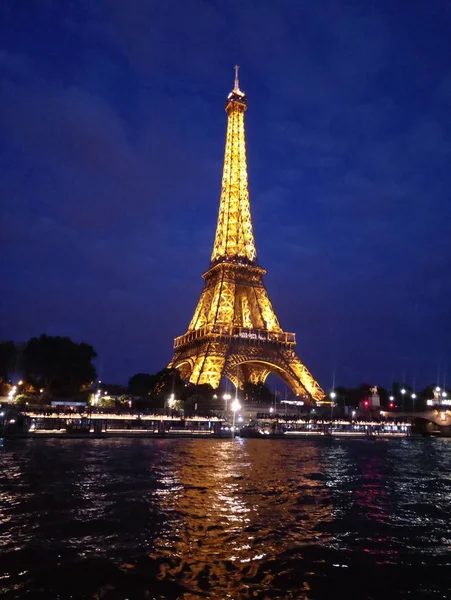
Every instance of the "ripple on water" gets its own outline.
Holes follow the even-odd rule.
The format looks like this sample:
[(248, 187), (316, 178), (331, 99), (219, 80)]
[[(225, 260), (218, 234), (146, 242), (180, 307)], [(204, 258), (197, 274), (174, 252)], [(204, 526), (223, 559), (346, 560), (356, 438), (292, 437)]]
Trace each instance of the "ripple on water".
[(451, 560), (451, 477), (448, 469), (451, 447), (445, 440), (397, 440), (375, 444), (364, 440), (125, 440), (40, 440), (26, 441), (0, 456), (0, 542), (2, 553), (0, 576), (5, 598), (101, 598), (108, 599), (125, 598), (335, 598), (340, 590), (355, 598), (448, 598), (448, 576)]

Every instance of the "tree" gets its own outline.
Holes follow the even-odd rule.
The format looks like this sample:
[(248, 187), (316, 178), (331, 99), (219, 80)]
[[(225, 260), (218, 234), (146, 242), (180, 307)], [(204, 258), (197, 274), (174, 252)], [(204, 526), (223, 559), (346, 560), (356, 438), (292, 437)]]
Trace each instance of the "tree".
[(183, 381), (180, 376), (180, 372), (176, 369), (170, 369), (166, 368), (155, 374), (156, 382), (153, 392), (154, 395), (165, 393), (174, 393), (176, 397), (181, 394), (185, 386)]
[(130, 402), (132, 401), (132, 397), (131, 396), (127, 394), (124, 394), (117, 398), (117, 405), (120, 407), (128, 407)]
[(0, 379), (7, 380), (10, 373), (13, 368), (17, 353), (16, 345), (11, 341), (4, 341), (0, 343)]
[(43, 388), (48, 392), (54, 395), (71, 395), (80, 391), (86, 386), (91, 384), (96, 379), (96, 371), (92, 361), (97, 355), (93, 347), (85, 343), (76, 343), (67, 337), (54, 337), (42, 335), (38, 338), (33, 338), (29, 340), (23, 352), (23, 362), (22, 369), (26, 380), (38, 389)]
[(181, 392), (181, 396), (183, 400), (195, 395), (200, 396), (207, 402), (212, 402), (215, 394), (215, 390), (213, 388), (210, 384), (196, 384), (188, 383), (183, 389)]
[(116, 402), (114, 398), (108, 397), (101, 397), (99, 403), (99, 407), (103, 409), (112, 409), (116, 408)]
[(409, 394), (409, 395), (413, 392), (413, 388), (410, 385), (397, 382), (393, 382), (392, 385), (392, 394), (400, 398), (402, 397), (401, 390), (404, 389), (406, 390), (406, 395)]
[(272, 401), (273, 397), (271, 392), (267, 385), (262, 382), (258, 382), (257, 384), (250, 383), (252, 382), (247, 382), (244, 386), (243, 390), (245, 399), (251, 402), (264, 403), (268, 403)]
[(419, 395), (422, 401), (426, 401), (430, 399), (434, 399), (434, 393), (436, 389), (437, 385), (435, 384), (430, 384), (421, 391)]
[(20, 405), (33, 404), (37, 404), (38, 402), (38, 397), (34, 395), (28, 394), (17, 394), (14, 398), (14, 403)]
[(128, 390), (130, 394), (137, 396), (145, 396), (151, 394), (155, 386), (155, 376), (150, 374), (138, 373), (131, 377), (128, 384)]
[(183, 405), (186, 416), (191, 416), (197, 412), (198, 414), (205, 415), (210, 411), (210, 402), (203, 395), (199, 394), (194, 394), (185, 399)]
[(136, 396), (157, 395), (164, 393), (173, 393), (177, 396), (181, 394), (184, 387), (184, 384), (177, 369), (164, 369), (152, 375), (150, 374), (139, 373), (135, 375), (129, 380), (128, 389), (129, 393)]
[(104, 394), (115, 396), (121, 396), (127, 393), (127, 389), (126, 386), (125, 386), (118, 384), (107, 383), (103, 381), (101, 383), (101, 389), (106, 393)]

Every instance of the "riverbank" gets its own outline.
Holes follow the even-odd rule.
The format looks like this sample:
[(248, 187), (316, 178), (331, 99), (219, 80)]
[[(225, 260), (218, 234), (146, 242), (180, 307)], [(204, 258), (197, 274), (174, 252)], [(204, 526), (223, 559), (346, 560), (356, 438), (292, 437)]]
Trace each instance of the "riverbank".
[(64, 430), (43, 430), (31, 432), (14, 434), (7, 437), (6, 440), (39, 439), (81, 439), (92, 440), (121, 438), (138, 439), (179, 439), (183, 438), (194, 439), (227, 439), (238, 438), (243, 439), (248, 438), (268, 440), (275, 439), (284, 439), (289, 440), (307, 438), (340, 438), (344, 437), (374, 439), (395, 439), (412, 437), (409, 433), (387, 432), (375, 433), (336, 431), (330, 432), (310, 431), (302, 431), (279, 433), (255, 436), (241, 435), (237, 431), (234, 436), (230, 432), (216, 433), (205, 431), (169, 431), (164, 433), (132, 430), (115, 430), (99, 433), (94, 432), (84, 433), (70, 433)]

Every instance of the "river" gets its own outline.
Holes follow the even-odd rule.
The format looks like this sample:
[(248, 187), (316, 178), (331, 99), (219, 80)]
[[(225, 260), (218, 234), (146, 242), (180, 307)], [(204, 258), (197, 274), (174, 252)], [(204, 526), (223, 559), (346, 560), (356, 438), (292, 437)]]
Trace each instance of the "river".
[(371, 599), (450, 598), (451, 564), (451, 439), (339, 439), (261, 440), (178, 439), (30, 440), (13, 442), (0, 455), (0, 597), (42, 599), (213, 599), (270, 598), (317, 599), (342, 598)]

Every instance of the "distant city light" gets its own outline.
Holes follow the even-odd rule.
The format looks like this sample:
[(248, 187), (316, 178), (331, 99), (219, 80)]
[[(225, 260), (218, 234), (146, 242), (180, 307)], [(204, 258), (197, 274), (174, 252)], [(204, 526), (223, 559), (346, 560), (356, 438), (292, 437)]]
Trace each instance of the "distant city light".
[(234, 399), (231, 406), (233, 412), (235, 412), (241, 409), (241, 405), (238, 399)]

